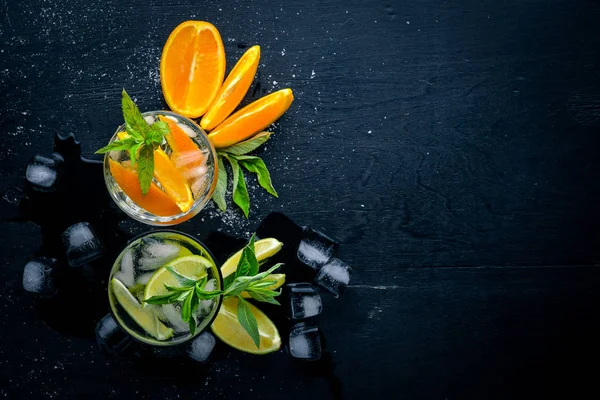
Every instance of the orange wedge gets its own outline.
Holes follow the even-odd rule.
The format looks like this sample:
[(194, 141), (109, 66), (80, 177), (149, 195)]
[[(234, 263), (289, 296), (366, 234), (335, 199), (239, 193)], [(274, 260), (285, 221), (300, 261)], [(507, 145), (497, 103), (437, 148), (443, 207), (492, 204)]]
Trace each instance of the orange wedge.
[(223, 81), (225, 73), (225, 53), (221, 37), (218, 31), (212, 24), (202, 21), (185, 21), (175, 28), (170, 35), (163, 49), (160, 65), (160, 73), (162, 89), (165, 99), (171, 110), (188, 117), (193, 118), (202, 116), (206, 111), (213, 101)]
[(278, 119), (289, 107), (293, 100), (293, 95), (291, 89), (286, 88), (266, 96), (252, 103), (233, 114), (223, 122), (212, 132), (207, 136), (215, 147), (227, 147), (246, 139), (259, 132)]
[(114, 160), (109, 159), (109, 165), (112, 177), (119, 186), (128, 197), (139, 206), (147, 211), (159, 216), (170, 216), (179, 214), (180, 210), (173, 200), (166, 195), (155, 183), (152, 183), (147, 194), (142, 196), (142, 194), (136, 171), (126, 168)]
[(158, 118), (162, 121), (168, 124), (170, 131), (165, 137), (169, 145), (173, 150), (175, 152), (182, 152), (198, 150), (199, 151), (198, 145), (187, 135), (175, 121), (168, 117), (161, 115)]
[(193, 204), (194, 200), (190, 188), (182, 174), (180, 172), (171, 161), (168, 155), (160, 148), (154, 151), (154, 176), (162, 186), (165, 192), (177, 205), (182, 212), (187, 212)]
[(260, 46), (253, 46), (246, 51), (236, 64), (227, 77), (216, 96), (214, 101), (200, 122), (201, 127), (207, 131), (213, 129), (230, 115), (239, 104), (248, 90), (255, 76), (260, 58)]

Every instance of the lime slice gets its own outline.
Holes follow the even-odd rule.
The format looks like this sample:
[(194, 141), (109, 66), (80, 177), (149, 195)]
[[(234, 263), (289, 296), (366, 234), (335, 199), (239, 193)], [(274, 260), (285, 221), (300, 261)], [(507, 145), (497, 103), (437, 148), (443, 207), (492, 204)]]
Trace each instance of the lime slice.
[[(172, 266), (180, 274), (195, 280), (199, 279), (206, 275), (206, 269), (214, 267), (214, 264), (206, 258), (198, 255), (191, 255), (178, 258), (169, 262), (168, 265)], [(146, 286), (144, 293), (144, 299), (148, 299), (154, 296), (162, 295), (168, 292), (164, 285), (177, 286), (181, 286), (173, 274), (165, 267), (161, 267), (151, 277)]]
[[(266, 239), (261, 239), (255, 242), (255, 253), (258, 263), (273, 256), (281, 250), (283, 243), (274, 238), (264, 238)], [(221, 270), (223, 277), (225, 277), (235, 272), (236, 269), (242, 254), (242, 249), (232, 256), (222, 265)]]
[(260, 338), (260, 346), (258, 349), (250, 336), (239, 323), (237, 315), (238, 298), (233, 297), (224, 300), (217, 316), (211, 326), (212, 332), (224, 342), (234, 348), (241, 351), (254, 354), (267, 354), (278, 350), (281, 345), (281, 339), (278, 331), (275, 325), (265, 314), (252, 304), (248, 303), (253, 314), (257, 321)]
[(153, 310), (150, 308), (143, 308), (126, 286), (114, 277), (111, 282), (113, 295), (121, 306), (138, 325), (148, 334), (160, 341), (166, 340), (173, 336), (174, 332), (173, 329), (169, 328), (159, 321)]
[[(275, 280), (276, 282), (272, 285), (265, 288), (265, 289), (272, 290), (276, 290), (282, 286), (285, 282), (286, 276), (285, 274), (270, 274), (264, 279), (267, 280)], [(252, 297), (248, 294), (249, 293), (245, 291), (241, 294), (243, 298), (250, 298)]]

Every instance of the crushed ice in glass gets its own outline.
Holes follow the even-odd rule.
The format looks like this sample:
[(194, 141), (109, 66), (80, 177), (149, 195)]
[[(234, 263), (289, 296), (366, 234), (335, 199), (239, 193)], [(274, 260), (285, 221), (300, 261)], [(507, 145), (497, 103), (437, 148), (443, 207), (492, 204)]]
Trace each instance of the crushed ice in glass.
[(39, 155), (35, 155), (30, 161), (26, 170), (26, 180), (33, 190), (44, 192), (51, 192), (56, 190), (62, 172), (64, 160), (58, 153), (54, 153), (51, 157), (47, 157)]
[(303, 231), (302, 238), (297, 251), (297, 256), (300, 261), (314, 269), (318, 269), (328, 262), (332, 256), (337, 246), (337, 242), (322, 232), (313, 229), (309, 227), (305, 227)]
[(147, 240), (143, 248), (141, 256), (138, 262), (138, 269), (146, 271), (151, 271), (163, 266), (170, 261), (178, 257), (181, 249), (177, 244), (170, 242), (164, 242), (153, 240)]
[(28, 292), (46, 295), (53, 295), (57, 290), (55, 283), (55, 267), (57, 263), (57, 259), (45, 258), (37, 258), (30, 261), (25, 265), (23, 273), (23, 288)]
[(66, 250), (66, 254), (69, 265), (73, 267), (80, 266), (101, 257), (104, 252), (104, 246), (96, 235), (89, 223), (85, 222), (80, 222), (71, 226), (64, 231), (62, 235), (62, 240)]
[(212, 334), (208, 332), (204, 332), (198, 336), (193, 340), (189, 346), (188, 351), (189, 357), (196, 361), (201, 362), (207, 361), (211, 354), (214, 348), (216, 343), (216, 339)]
[(133, 286), (135, 282), (134, 275), (134, 252), (132, 249), (128, 249), (124, 254), (121, 260), (120, 270), (114, 275), (117, 279), (119, 279), (125, 286), (129, 287)]
[(322, 287), (328, 290), (337, 297), (340, 295), (349, 283), (352, 271), (351, 267), (340, 260), (336, 258), (332, 258), (328, 263), (321, 268), (316, 278), (317, 283)]
[(292, 327), (289, 336), (289, 351), (292, 357), (305, 360), (317, 360), (321, 358), (321, 341), (319, 331), (315, 325), (303, 323), (298, 323)]
[(321, 313), (322, 309), (322, 303), (321, 298), (315, 287), (309, 283), (294, 283), (286, 285), (289, 292), (291, 312), (292, 319), (302, 319), (315, 316)]

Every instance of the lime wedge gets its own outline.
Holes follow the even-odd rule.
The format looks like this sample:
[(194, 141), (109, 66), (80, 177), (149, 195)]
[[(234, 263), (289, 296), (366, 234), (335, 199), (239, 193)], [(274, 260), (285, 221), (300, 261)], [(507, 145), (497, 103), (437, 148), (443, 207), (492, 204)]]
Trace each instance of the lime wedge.
[[(270, 274), (264, 279), (267, 280), (275, 280), (276, 282), (272, 285), (265, 288), (265, 289), (272, 290), (276, 290), (282, 286), (285, 282), (286, 276), (285, 274)], [(252, 297), (248, 294), (249, 293), (245, 291), (241, 294), (243, 298), (250, 298)]]
[[(199, 279), (206, 275), (206, 269), (214, 267), (214, 264), (206, 258), (198, 255), (191, 255), (178, 258), (169, 262), (168, 265), (172, 266), (180, 274), (195, 280)], [(181, 286), (173, 274), (165, 267), (161, 267), (151, 277), (146, 286), (144, 293), (144, 299), (146, 300), (154, 296), (162, 295), (169, 292), (164, 285), (177, 286)]]
[[(283, 243), (274, 238), (264, 238), (266, 239), (261, 239), (255, 242), (255, 253), (258, 263), (273, 256), (281, 250)], [(235, 272), (236, 269), (242, 254), (242, 249), (232, 256), (222, 265), (221, 270), (223, 277), (225, 277)]]
[(238, 321), (237, 312), (238, 298), (233, 297), (224, 300), (217, 316), (213, 322), (211, 328), (214, 334), (227, 344), (241, 351), (254, 354), (267, 354), (278, 350), (281, 345), (281, 339), (278, 330), (272, 321), (261, 311), (255, 306), (249, 303), (249, 306), (257, 322), (260, 336), (260, 348), (257, 348), (250, 336), (244, 329)]
[(158, 340), (166, 340), (173, 336), (173, 329), (169, 328), (159, 321), (153, 310), (150, 308), (143, 308), (126, 286), (114, 277), (111, 282), (113, 295), (121, 306), (138, 325), (147, 333)]

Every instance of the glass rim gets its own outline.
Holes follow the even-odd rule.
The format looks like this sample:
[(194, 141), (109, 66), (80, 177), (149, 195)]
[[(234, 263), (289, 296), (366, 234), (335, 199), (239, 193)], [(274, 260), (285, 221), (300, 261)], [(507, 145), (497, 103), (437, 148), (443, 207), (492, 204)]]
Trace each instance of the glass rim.
[[(107, 292), (109, 303), (110, 314), (120, 328), (133, 340), (141, 344), (159, 347), (169, 347), (181, 345), (195, 338), (210, 328), (217, 316), (222, 305), (223, 299), (223, 295), (218, 296), (216, 311), (210, 318), (207, 318), (208, 322), (204, 328), (200, 330), (196, 330), (195, 334), (179, 340), (160, 341), (156, 339), (144, 339), (133, 334), (129, 330), (114, 311), (113, 301), (111, 301), (111, 280), (108, 278), (107, 288)], [(145, 237), (155, 234), (168, 233), (179, 235), (191, 240), (202, 247), (208, 254), (211, 258), (215, 266), (219, 280), (220, 291), (223, 289), (224, 281), (220, 266), (214, 255), (205, 244), (191, 235), (186, 233), (171, 229), (158, 229), (142, 233), (128, 240), (126, 245), (117, 256), (110, 269), (109, 278), (112, 274), (117, 261), (126, 249), (134, 242)]]
[[(149, 116), (164, 115), (171, 116), (184, 121), (195, 130), (203, 143), (207, 145), (213, 160), (213, 164), (210, 170), (212, 173), (212, 181), (205, 195), (194, 200), (192, 207), (186, 212), (181, 212), (178, 214), (170, 216), (158, 216), (137, 205), (123, 191), (123, 194), (134, 206), (119, 196), (119, 192), (122, 192), (107, 166), (110, 158), (110, 153), (105, 153), (103, 160), (103, 172), (105, 185), (112, 199), (123, 212), (132, 218), (147, 225), (160, 226), (176, 225), (188, 220), (200, 212), (208, 203), (212, 197), (218, 181), (218, 167), (216, 150), (210, 141), (206, 132), (195, 122), (189, 118), (171, 111), (165, 110), (154, 110), (142, 113), (143, 117)], [(114, 141), (118, 133), (124, 130), (126, 124), (120, 124), (108, 142), (111, 143)]]

